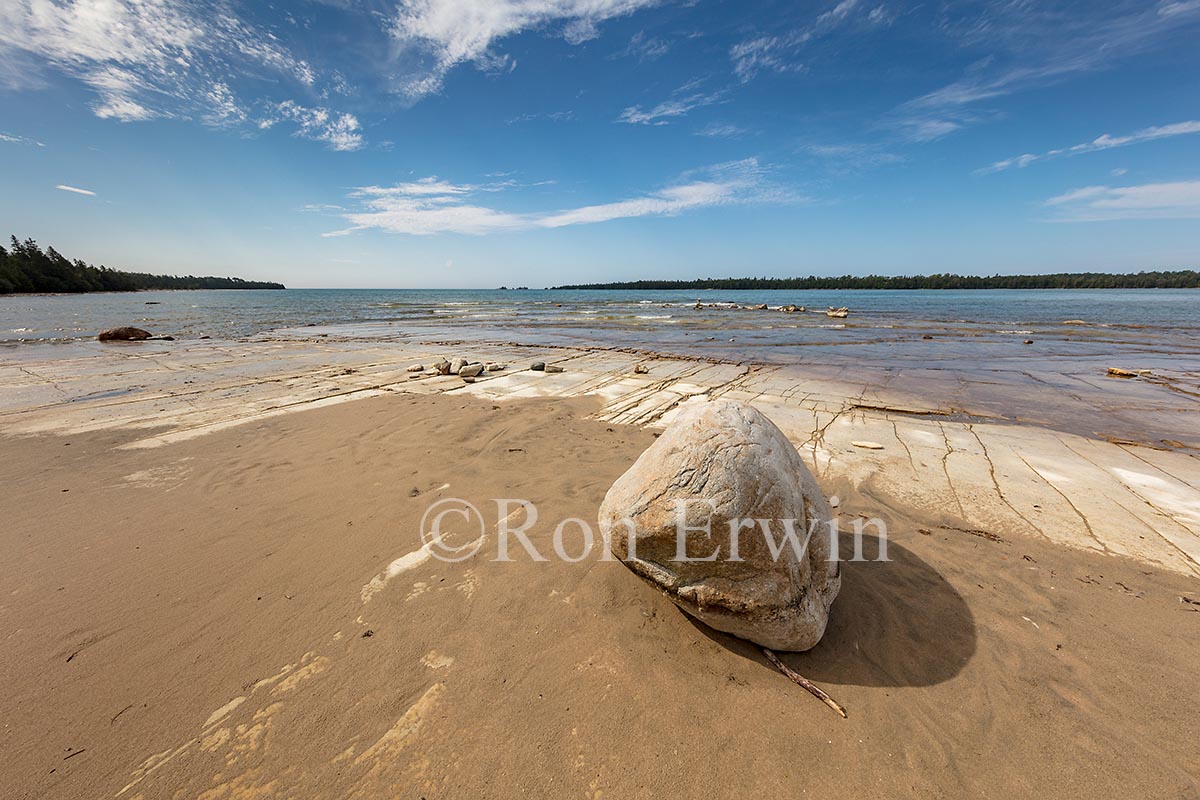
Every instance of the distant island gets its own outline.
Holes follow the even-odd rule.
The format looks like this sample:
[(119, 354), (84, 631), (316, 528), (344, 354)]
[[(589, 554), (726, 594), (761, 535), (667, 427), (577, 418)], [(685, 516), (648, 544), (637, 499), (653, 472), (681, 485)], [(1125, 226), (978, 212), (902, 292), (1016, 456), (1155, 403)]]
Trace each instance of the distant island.
[(205, 289), (285, 289), (285, 285), (275, 282), (251, 281), (230, 277), (171, 276), (113, 270), (103, 266), (95, 267), (78, 260), (69, 260), (51, 247), (44, 250), (31, 238), (21, 242), (13, 235), (9, 250), (0, 245), (0, 294), (35, 293), (77, 293), (107, 291), (132, 291), (161, 289), (182, 290)]
[(906, 290), (979, 289), (1155, 289), (1200, 288), (1200, 272), (1188, 270), (1118, 274), (1096, 273), (1062, 273), (1042, 275), (1017, 275), (967, 276), (952, 274), (936, 274), (925, 276), (862, 276), (774, 278), (719, 278), (688, 280), (657, 280), (565, 285), (550, 288), (563, 290), (669, 290), (673, 289), (724, 290), (831, 290), (895, 289)]

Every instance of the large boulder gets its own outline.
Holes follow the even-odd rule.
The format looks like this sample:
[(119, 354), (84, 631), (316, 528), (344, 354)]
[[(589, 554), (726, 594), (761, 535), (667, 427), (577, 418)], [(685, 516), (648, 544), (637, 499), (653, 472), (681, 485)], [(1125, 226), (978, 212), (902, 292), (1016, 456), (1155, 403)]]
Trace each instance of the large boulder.
[(153, 336), (151, 333), (145, 330), (134, 327), (127, 326), (108, 329), (99, 333), (98, 338), (101, 341), (137, 341), (149, 339)]
[[(663, 590), (683, 610), (712, 627), (776, 650), (801, 651), (814, 647), (825, 631), (830, 607), (840, 588), (839, 564), (831, 557), (831, 508), (793, 445), (771, 421), (753, 407), (721, 399), (686, 410), (609, 490), (600, 509), (600, 524), (610, 532), (611, 552), (639, 576)], [(759, 520), (753, 527), (742, 527), (737, 537), (737, 561), (731, 557), (730, 521)], [(685, 501), (683, 519), (687, 529), (682, 552), (679, 548), (680, 501)], [(786, 542), (785, 520), (791, 520), (798, 547)], [(775, 546), (773, 553), (762, 527), (764, 522)], [(807, 547), (802, 546), (811, 529)]]

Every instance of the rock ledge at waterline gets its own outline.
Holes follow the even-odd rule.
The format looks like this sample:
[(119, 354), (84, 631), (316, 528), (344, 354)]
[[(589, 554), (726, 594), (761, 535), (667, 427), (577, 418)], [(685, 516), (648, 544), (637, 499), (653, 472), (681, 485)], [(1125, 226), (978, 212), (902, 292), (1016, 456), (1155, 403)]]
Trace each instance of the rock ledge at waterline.
[[(663, 590), (682, 609), (712, 627), (776, 650), (800, 651), (812, 648), (824, 633), (831, 604), (840, 589), (839, 563), (829, 560), (831, 508), (793, 445), (767, 417), (753, 407), (720, 399), (684, 412), (609, 490), (600, 509), (600, 524), (611, 528), (613, 553), (637, 574)], [(791, 519), (801, 542), (809, 530), (814, 531), (806, 551), (800, 558), (786, 543), (776, 561), (760, 527), (743, 529), (738, 537), (738, 561), (729, 559), (729, 520), (768, 520), (775, 543), (783, 542), (783, 520)], [(709, 529), (688, 532), (686, 542), (688, 558), (704, 558), (721, 548), (715, 561), (680, 561), (676, 559), (677, 501), (687, 501), (687, 527)], [(636, 538), (630, 559), (629, 526), (621, 520), (632, 522)]]

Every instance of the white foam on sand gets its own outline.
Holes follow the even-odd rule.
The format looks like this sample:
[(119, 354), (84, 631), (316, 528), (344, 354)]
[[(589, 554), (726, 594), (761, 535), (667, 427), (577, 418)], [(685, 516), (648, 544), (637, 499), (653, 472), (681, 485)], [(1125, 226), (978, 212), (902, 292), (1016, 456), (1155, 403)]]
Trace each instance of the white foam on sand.
[(433, 554), (432, 541), (417, 549), (394, 560), (381, 572), (362, 588), (361, 595), (362, 602), (366, 603), (376, 594), (384, 588), (388, 582), (400, 574), (427, 561)]

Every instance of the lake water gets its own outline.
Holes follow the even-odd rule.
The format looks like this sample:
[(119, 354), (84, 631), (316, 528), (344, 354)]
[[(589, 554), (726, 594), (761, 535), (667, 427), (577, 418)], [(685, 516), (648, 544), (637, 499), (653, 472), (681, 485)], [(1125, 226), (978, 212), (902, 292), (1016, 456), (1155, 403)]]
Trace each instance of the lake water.
[[(107, 327), (132, 324), (182, 341), (211, 337), (212, 343), (259, 337), (306, 339), (338, 348), (340, 342), (406, 340), (445, 343), (446, 352), (470, 352), (470, 342), (601, 347), (798, 368), (815, 377), (870, 382), (889, 394), (933, 400), (946, 409), (1050, 425), (1066, 430), (1152, 441), (1200, 441), (1200, 313), (1200, 290), (764, 291), (285, 290), (281, 291), (212, 291), (0, 297), (0, 360), (16, 363), (97, 351), (96, 333)], [(1135, 382), (1106, 378), (1108, 366), (1154, 373)], [(803, 314), (746, 308), (764, 303), (773, 308), (793, 304), (811, 309)], [(851, 308), (847, 319), (828, 318), (823, 311), (830, 306)]]
[[(334, 290), (301, 289), (277, 291), (209, 291), (0, 297), (0, 343), (59, 342), (92, 338), (103, 328), (130, 324), (179, 338), (242, 338), (281, 328), (383, 322), (409, 329), (468, 332), (473, 329), (507, 330), (521, 334), (634, 345), (687, 344), (732, 339), (743, 348), (897, 341), (933, 334), (1003, 340), (1070, 335), (1098, 340), (1195, 346), (1200, 338), (1200, 290), (778, 291), (662, 291)], [(731, 308), (761, 304), (806, 306), (811, 312), (794, 314)], [(827, 318), (822, 312), (829, 306), (849, 306), (852, 314), (845, 320)]]

